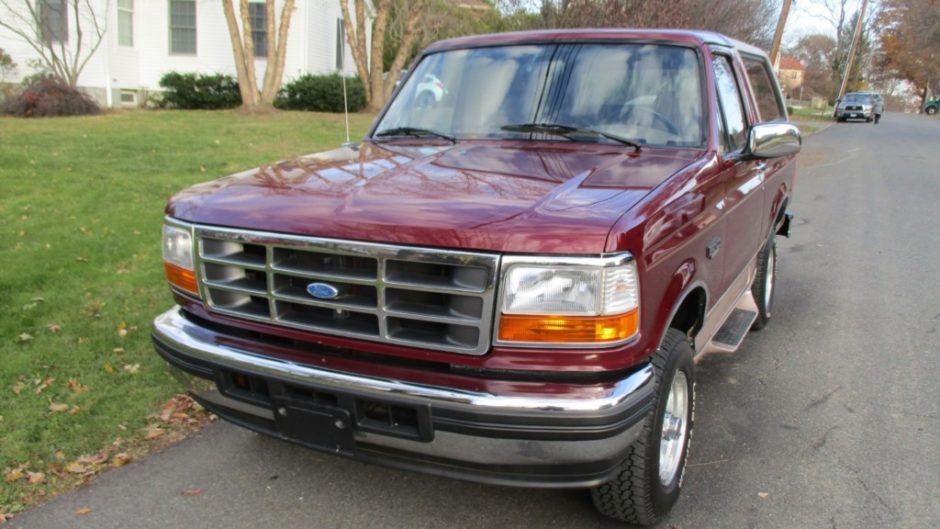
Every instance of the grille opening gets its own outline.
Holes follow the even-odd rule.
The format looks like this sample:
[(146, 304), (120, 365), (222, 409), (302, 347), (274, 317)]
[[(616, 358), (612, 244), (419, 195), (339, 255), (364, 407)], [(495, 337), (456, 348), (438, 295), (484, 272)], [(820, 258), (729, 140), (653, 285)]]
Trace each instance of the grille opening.
[(479, 340), (479, 331), (477, 327), (452, 324), (447, 324), (394, 317), (387, 317), (388, 334), (394, 339), (421, 342), (429, 344), (442, 344), (471, 349), (477, 347)]
[(431, 287), (455, 288), (480, 292), (485, 290), (487, 279), (487, 269), (476, 267), (394, 260), (387, 260), (386, 265), (386, 279), (390, 282), (409, 284)]
[(405, 290), (388, 287), (385, 291), (386, 309), (429, 316), (447, 316), (480, 320), (483, 315), (483, 300), (479, 297), (420, 291)]
[(237, 312), (259, 317), (268, 317), (269, 313), (269, 305), (267, 299), (263, 297), (241, 293), (227, 291), (209, 287), (208, 292), (212, 305), (230, 311)]
[(378, 261), (373, 258), (333, 254), (283, 248), (275, 248), (273, 266), (285, 270), (313, 274), (324, 274), (361, 279), (376, 279), (378, 271)]
[(336, 395), (329, 393), (301, 388), (287, 385), (284, 386), (287, 396), (293, 399), (307, 401), (318, 405), (330, 407), (338, 407), (338, 399)]
[(420, 437), (418, 416), (417, 409), (387, 404), (375, 401), (359, 399), (356, 403), (358, 425), (364, 430), (414, 438)]
[(276, 305), (278, 320), (291, 323), (349, 332), (379, 336), (378, 318), (374, 315), (346, 310), (325, 308), (284, 301), (277, 301)]
[(261, 267), (264, 267), (266, 259), (266, 248), (262, 245), (243, 243), (233, 241), (205, 238), (201, 238), (201, 256), (213, 259), (219, 259), (232, 262), (238, 264)]
[(255, 404), (267, 406), (271, 404), (268, 385), (265, 380), (252, 376), (234, 372), (226, 371), (222, 371), (222, 382), (219, 387), (222, 393), (232, 398)]
[(251, 290), (264, 294), (266, 290), (267, 280), (266, 276), (264, 272), (245, 268), (238, 266), (221, 265), (209, 263), (204, 263), (204, 276), (207, 281), (220, 285)]
[[(375, 308), (377, 304), (377, 292), (374, 286), (352, 284), (329, 281), (328, 283), (339, 290), (339, 296), (330, 300), (321, 300), (327, 302), (334, 302), (359, 306), (366, 308)], [(293, 297), (313, 301), (317, 300), (306, 291), (307, 285), (315, 281), (311, 279), (281, 274), (276, 274), (273, 279), (274, 291), (276, 295)]]

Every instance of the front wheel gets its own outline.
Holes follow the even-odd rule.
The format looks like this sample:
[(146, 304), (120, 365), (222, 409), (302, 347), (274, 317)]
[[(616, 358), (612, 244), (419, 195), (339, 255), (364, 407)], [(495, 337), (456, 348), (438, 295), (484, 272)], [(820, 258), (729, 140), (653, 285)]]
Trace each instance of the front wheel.
[(933, 115), (937, 113), (938, 109), (938, 107), (933, 106), (926, 108), (926, 113), (929, 115)]
[(692, 432), (694, 409), (694, 369), (692, 348), (685, 333), (675, 329), (669, 329), (661, 347), (652, 358), (656, 388), (656, 408), (646, 420), (640, 437), (630, 448), (616, 476), (611, 480), (592, 489), (592, 499), (597, 509), (606, 516), (637, 525), (652, 525), (661, 519), (675, 504), (680, 494)]
[(771, 235), (758, 257), (757, 272), (752, 287), (752, 291), (758, 310), (758, 315), (751, 327), (754, 330), (759, 330), (766, 326), (771, 317), (775, 289), (776, 273), (776, 252), (775, 235)]

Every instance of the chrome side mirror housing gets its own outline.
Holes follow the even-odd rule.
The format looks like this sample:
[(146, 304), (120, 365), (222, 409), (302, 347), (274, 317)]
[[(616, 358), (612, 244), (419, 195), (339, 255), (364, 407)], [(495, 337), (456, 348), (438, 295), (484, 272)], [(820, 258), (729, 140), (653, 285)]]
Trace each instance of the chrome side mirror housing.
[(802, 139), (799, 129), (791, 123), (781, 122), (771, 122), (753, 125), (749, 132), (745, 157), (752, 159), (761, 159), (781, 157), (796, 154), (801, 150)]

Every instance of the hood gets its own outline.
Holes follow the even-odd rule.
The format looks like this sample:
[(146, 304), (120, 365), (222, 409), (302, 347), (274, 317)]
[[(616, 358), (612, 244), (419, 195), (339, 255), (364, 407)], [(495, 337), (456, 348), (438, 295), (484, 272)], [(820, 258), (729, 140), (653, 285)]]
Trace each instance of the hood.
[(380, 144), (367, 143), (275, 163), (189, 188), (171, 199), (166, 212), (172, 217), (197, 223), (314, 236), (413, 245), (484, 250), (503, 252), (594, 254), (603, 252), (607, 236), (614, 222), (658, 184), (702, 155), (700, 151), (681, 149), (645, 149), (638, 153), (613, 145), (549, 142), (461, 142), (455, 145), (418, 145), (398, 141)]

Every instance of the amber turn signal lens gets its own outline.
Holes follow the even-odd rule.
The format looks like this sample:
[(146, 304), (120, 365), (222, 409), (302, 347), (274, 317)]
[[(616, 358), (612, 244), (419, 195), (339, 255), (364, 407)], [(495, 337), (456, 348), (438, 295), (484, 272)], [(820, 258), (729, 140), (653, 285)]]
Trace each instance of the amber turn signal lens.
[(498, 339), (505, 342), (565, 343), (593, 343), (616, 342), (632, 337), (638, 330), (638, 311), (635, 309), (623, 314), (608, 316), (557, 316), (501, 315)]
[(164, 262), (166, 278), (170, 284), (184, 290), (194, 294), (198, 294), (198, 288), (194, 272), (170, 263)]

